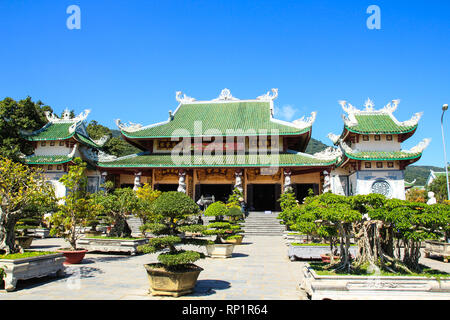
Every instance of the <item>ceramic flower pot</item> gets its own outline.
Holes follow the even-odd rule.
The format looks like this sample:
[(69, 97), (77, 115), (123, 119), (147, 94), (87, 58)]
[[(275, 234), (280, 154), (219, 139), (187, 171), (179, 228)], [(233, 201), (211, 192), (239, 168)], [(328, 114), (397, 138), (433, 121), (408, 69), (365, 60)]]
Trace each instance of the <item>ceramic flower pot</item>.
[(63, 254), (63, 255), (66, 259), (64, 263), (65, 264), (79, 264), (83, 259), (88, 250), (83, 249), (75, 250), (77, 251), (62, 249), (60, 250), (56, 250), (59, 252)]

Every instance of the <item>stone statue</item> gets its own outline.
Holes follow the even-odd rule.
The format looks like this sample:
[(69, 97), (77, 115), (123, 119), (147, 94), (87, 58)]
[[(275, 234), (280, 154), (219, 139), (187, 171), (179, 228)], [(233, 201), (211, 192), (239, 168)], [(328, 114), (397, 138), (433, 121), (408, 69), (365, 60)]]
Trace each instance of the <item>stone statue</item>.
[(429, 200), (427, 202), (428, 205), (432, 205), (437, 203), (437, 200), (436, 200), (434, 192), (430, 191), (429, 193), (428, 191), (428, 196)]
[(141, 188), (141, 177), (142, 173), (140, 172), (136, 173), (135, 174), (134, 185), (133, 190), (136, 191), (140, 186)]
[(242, 176), (242, 172), (240, 171), (236, 171), (235, 174), (235, 183), (234, 188), (236, 188), (241, 192), (243, 192), (243, 187)]
[(184, 171), (180, 171), (178, 175), (179, 175), (179, 185), (177, 191), (180, 192), (186, 193), (186, 186), (185, 179), (186, 173)]
[(291, 183), (291, 171), (289, 170), (285, 170), (284, 173), (285, 177), (284, 182), (284, 192), (288, 192), (286, 191), (290, 188), (292, 188)]

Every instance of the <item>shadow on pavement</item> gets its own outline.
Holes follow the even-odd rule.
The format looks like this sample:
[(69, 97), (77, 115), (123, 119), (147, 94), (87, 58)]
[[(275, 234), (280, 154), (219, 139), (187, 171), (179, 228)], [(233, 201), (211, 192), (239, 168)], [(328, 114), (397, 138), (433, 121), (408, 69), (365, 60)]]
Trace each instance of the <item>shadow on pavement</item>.
[(227, 289), (231, 287), (231, 285), (228, 281), (218, 280), (207, 279), (205, 280), (198, 280), (193, 293), (192, 292), (191, 296), (206, 296), (210, 295), (215, 294), (217, 290), (222, 290)]
[(248, 254), (238, 253), (232, 253), (232, 258), (246, 257), (250, 256)]

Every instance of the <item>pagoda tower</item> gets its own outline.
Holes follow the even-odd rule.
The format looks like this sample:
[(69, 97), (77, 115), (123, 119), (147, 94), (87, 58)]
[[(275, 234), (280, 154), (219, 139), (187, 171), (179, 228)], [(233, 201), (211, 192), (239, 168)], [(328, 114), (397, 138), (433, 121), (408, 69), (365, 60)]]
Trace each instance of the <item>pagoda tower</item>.
[(33, 154), (24, 158), (25, 163), (33, 167), (37, 167), (42, 169), (48, 181), (52, 183), (55, 188), (56, 195), (58, 198), (62, 197), (66, 194), (66, 190), (63, 184), (58, 180), (67, 172), (69, 167), (73, 162), (74, 158), (79, 157), (88, 164), (86, 173), (88, 178), (88, 192), (94, 192), (98, 190), (100, 182), (100, 177), (99, 173), (96, 169), (96, 161), (101, 148), (108, 139), (108, 135), (97, 141), (92, 140), (86, 130), (85, 120), (90, 112), (90, 110), (86, 110), (76, 117), (71, 117), (69, 111), (65, 110), (61, 118), (49, 112), (45, 113), (48, 123), (40, 129), (32, 132), (26, 132), (22, 131), (22, 136), (33, 144), (34, 150)]
[(373, 102), (367, 98), (364, 110), (360, 110), (345, 101), (339, 102), (346, 115), (343, 115), (344, 127), (341, 135), (329, 134), (328, 137), (342, 150), (342, 155), (331, 175), (331, 188), (333, 193), (345, 195), (351, 195), (375, 193), (382, 194), (389, 198), (405, 199), (405, 190), (404, 171), (407, 166), (419, 160), (423, 151), (429, 143), (431, 139), (425, 139), (416, 146), (408, 150), (403, 150), (400, 145), (415, 133), (422, 113), (417, 113), (409, 120), (401, 122), (396, 119), (393, 114), (399, 104), (399, 100), (394, 100), (379, 110), (375, 110)]

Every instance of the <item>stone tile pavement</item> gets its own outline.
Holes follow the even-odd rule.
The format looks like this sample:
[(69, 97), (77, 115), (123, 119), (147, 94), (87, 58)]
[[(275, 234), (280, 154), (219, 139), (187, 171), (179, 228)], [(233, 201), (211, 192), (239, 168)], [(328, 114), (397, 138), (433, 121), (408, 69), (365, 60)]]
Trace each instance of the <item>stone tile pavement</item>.
[[(216, 259), (206, 258), (195, 263), (204, 269), (200, 274), (194, 293), (176, 299), (195, 300), (213, 299), (218, 300), (226, 299), (243, 300), (293, 300), (306, 299), (305, 293), (299, 289), (301, 262), (290, 262), (287, 256), (287, 249), (282, 237), (270, 236), (246, 236), (242, 245), (235, 247), (232, 258), (224, 259)], [(108, 300), (126, 299), (141, 300), (171, 300), (171, 297), (154, 297), (148, 294), (149, 284), (146, 272), (143, 265), (147, 263), (156, 262), (157, 254), (131, 256), (122, 254), (88, 253), (82, 264), (67, 266), (65, 278), (56, 279), (48, 277), (23, 281), (19, 281), (16, 291), (7, 293), (0, 289), (0, 300), (39, 299), (62, 299), (89, 300), (93, 299)], [(53, 251), (60, 247), (68, 247), (63, 239), (47, 238), (49, 239), (36, 239), (30, 249)], [(195, 248), (201, 250), (205, 248)]]
[[(272, 236), (246, 236), (242, 245), (235, 247), (232, 258), (226, 259), (216, 259), (206, 258), (195, 263), (204, 269), (200, 274), (194, 294), (175, 298), (179, 300), (266, 300), (304, 300), (308, 298), (298, 285), (301, 280), (301, 269), (303, 262), (291, 262), (287, 256), (287, 248), (282, 237)], [(55, 300), (71, 299), (76, 300), (91, 300), (95, 299), (104, 300), (168, 300), (175, 299), (170, 297), (154, 297), (148, 294), (149, 284), (146, 272), (143, 265), (147, 263), (156, 262), (157, 254), (130, 256), (125, 254), (97, 253), (88, 253), (82, 263), (78, 265), (71, 265), (66, 267), (66, 277), (58, 279), (49, 277), (19, 281), (16, 291), (7, 293), (0, 286), (0, 300), (44, 300), (48, 299)], [(67, 243), (63, 239), (50, 238), (46, 239), (35, 239), (30, 249), (52, 251), (60, 247), (68, 247)], [(441, 271), (450, 272), (450, 264), (438, 259), (421, 258), (421, 263)], [(206, 249), (193, 247), (193, 249), (205, 250)]]

